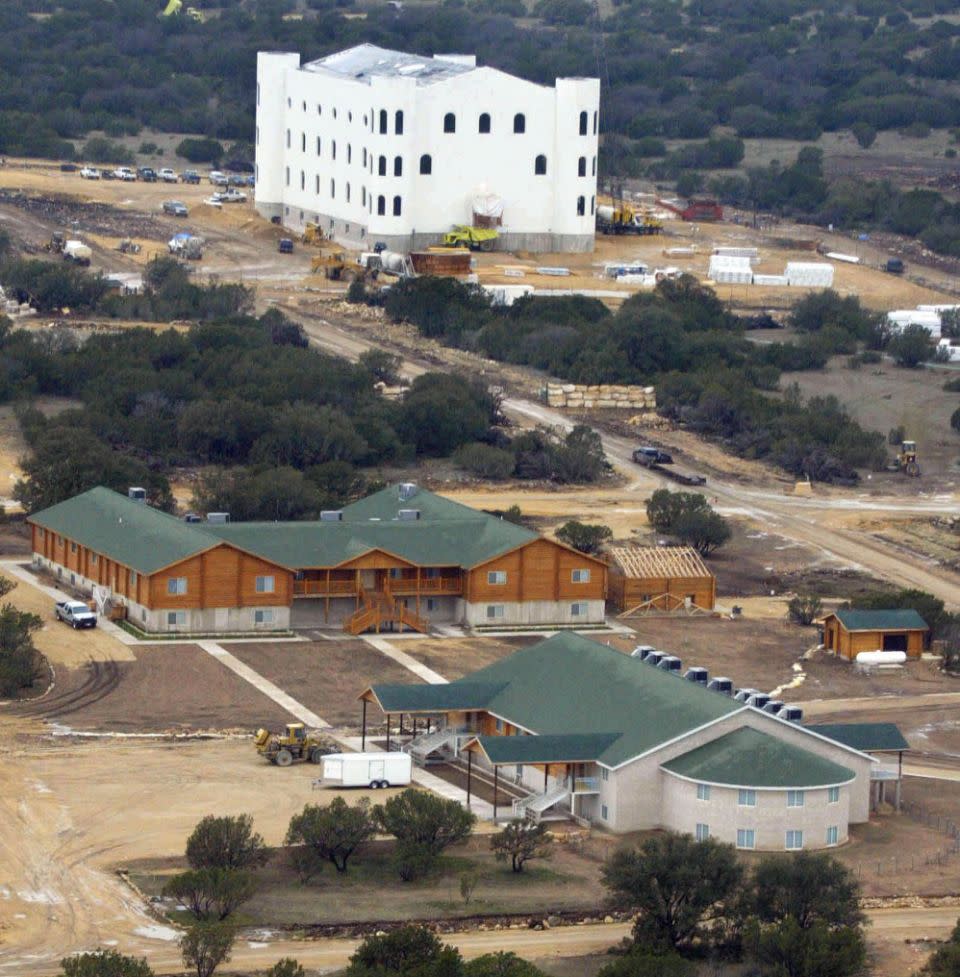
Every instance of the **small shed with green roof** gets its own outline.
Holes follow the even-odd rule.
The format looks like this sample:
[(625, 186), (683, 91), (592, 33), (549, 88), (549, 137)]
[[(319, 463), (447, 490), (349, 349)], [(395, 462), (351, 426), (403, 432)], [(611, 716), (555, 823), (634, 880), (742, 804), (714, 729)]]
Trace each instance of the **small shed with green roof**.
[(915, 609), (852, 609), (846, 608), (827, 615), (821, 621), (824, 647), (842, 657), (854, 661), (860, 652), (883, 651), (904, 652), (909, 659), (918, 659), (926, 646), (929, 633), (929, 626)]

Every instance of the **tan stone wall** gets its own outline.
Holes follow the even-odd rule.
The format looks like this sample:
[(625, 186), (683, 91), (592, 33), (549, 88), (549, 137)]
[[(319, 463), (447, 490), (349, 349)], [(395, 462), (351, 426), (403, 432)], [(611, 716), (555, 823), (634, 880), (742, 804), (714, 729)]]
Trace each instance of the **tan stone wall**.
[(546, 386), (544, 394), (548, 406), (558, 408), (581, 409), (604, 408), (619, 408), (633, 411), (656, 410), (655, 388), (626, 385), (592, 385), (550, 382)]

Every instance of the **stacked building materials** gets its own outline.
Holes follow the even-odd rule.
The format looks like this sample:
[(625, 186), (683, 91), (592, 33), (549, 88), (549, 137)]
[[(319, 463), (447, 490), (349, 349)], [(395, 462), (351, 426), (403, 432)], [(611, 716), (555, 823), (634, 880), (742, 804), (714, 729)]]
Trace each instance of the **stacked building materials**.
[(722, 255), (714, 254), (710, 260), (708, 275), (710, 279), (719, 284), (751, 284), (753, 280), (753, 274), (750, 256)]
[(721, 257), (738, 257), (750, 259), (751, 264), (758, 259), (758, 249), (754, 247), (716, 246), (713, 250), (713, 255)]
[(785, 275), (790, 286), (799, 286), (825, 288), (832, 287), (834, 278), (834, 267), (828, 263), (791, 261), (786, 264)]
[(941, 322), (941, 316), (939, 312), (919, 309), (911, 310), (893, 310), (887, 313), (887, 322), (893, 331), (899, 332), (908, 326), (917, 325), (929, 330), (932, 338), (939, 339), (942, 331)]
[(786, 275), (754, 274), (753, 279), (753, 284), (760, 286), (785, 287), (789, 284)]
[(656, 410), (655, 388), (626, 385), (590, 385), (554, 382), (548, 382), (543, 392), (547, 404), (551, 407), (577, 409), (604, 408), (616, 408), (647, 411)]

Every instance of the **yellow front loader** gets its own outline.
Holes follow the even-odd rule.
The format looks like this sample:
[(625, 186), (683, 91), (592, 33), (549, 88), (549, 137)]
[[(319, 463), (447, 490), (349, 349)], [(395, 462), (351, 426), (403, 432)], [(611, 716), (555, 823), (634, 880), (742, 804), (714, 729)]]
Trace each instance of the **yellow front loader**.
[(302, 723), (286, 724), (284, 734), (274, 734), (263, 728), (257, 730), (255, 741), (256, 752), (277, 766), (286, 767), (295, 762), (308, 761), (318, 765), (326, 753), (330, 752), (318, 737), (308, 732)]

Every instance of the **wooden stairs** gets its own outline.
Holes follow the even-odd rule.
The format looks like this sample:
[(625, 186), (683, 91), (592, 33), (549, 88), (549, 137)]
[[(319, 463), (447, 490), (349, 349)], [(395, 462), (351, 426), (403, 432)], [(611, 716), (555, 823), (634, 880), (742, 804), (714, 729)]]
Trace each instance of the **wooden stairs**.
[(379, 633), (385, 625), (391, 625), (394, 630), (402, 630), (406, 628), (426, 634), (431, 629), (429, 620), (418, 615), (396, 600), (387, 588), (384, 592), (371, 592), (361, 591), (361, 606), (344, 622), (344, 632), (354, 636), (372, 630)]

